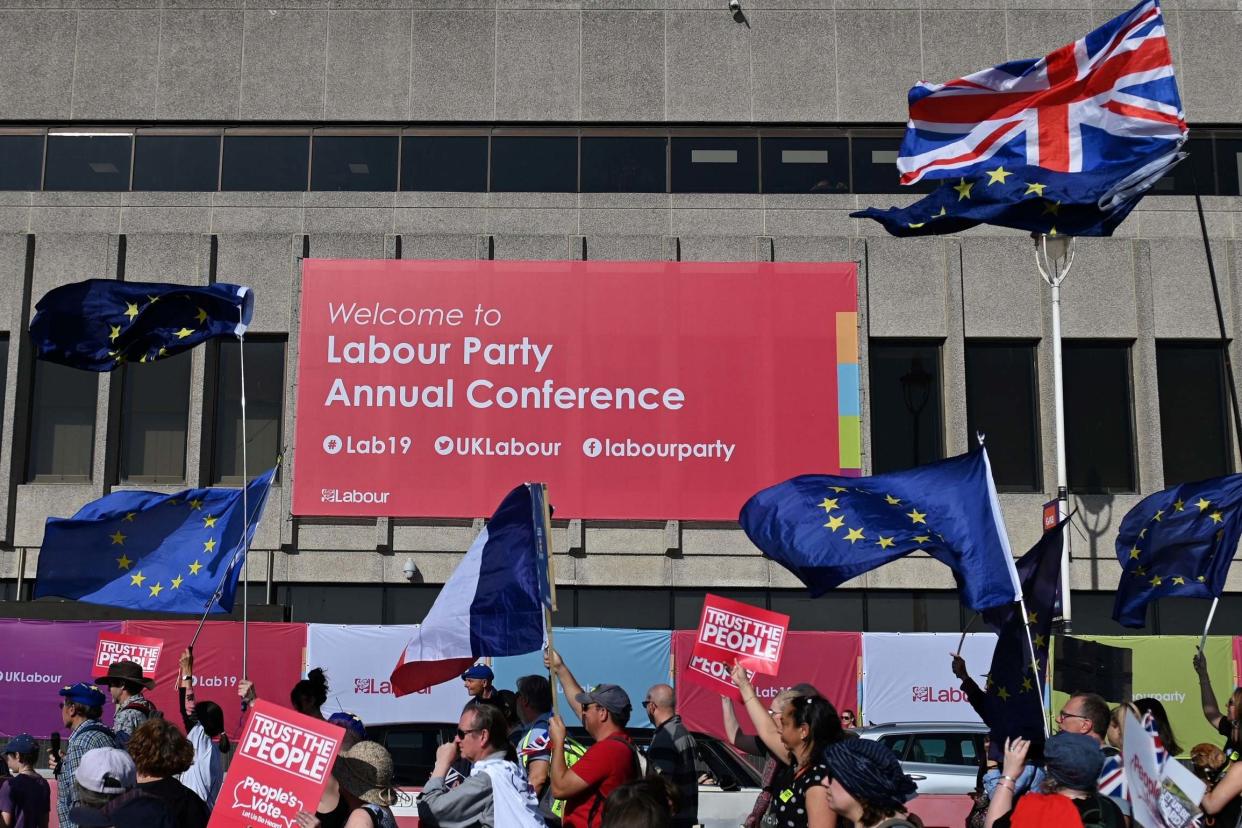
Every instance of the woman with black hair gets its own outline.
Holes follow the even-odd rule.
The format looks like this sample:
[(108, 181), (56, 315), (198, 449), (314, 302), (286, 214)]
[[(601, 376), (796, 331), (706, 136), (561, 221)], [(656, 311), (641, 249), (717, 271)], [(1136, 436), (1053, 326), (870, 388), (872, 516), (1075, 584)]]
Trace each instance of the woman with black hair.
[(211, 701), (196, 702), (193, 678), (193, 653), (187, 648), (179, 659), (180, 676), (178, 682), (179, 704), (188, 739), (194, 750), (193, 765), (177, 777), (183, 785), (196, 793), (210, 809), (214, 807), (223, 779), (222, 755), (231, 751), (230, 739), (225, 732), (223, 711), (219, 705)]
[(829, 806), (828, 792), (823, 784), (827, 779), (827, 770), (821, 761), (821, 754), (828, 747), (846, 738), (837, 709), (820, 695), (792, 698), (781, 712), (779, 730), (755, 692), (743, 667), (735, 664), (730, 673), (760, 738), (773, 755), (784, 759), (785, 767), (775, 782), (772, 803), (760, 824), (768, 828), (836, 828), (837, 816)]
[(1182, 750), (1173, 733), (1165, 708), (1159, 700), (1152, 698), (1138, 698), (1132, 704), (1139, 710), (1141, 719), (1143, 713), (1150, 713), (1156, 725), (1158, 734), (1165, 749), (1170, 756), (1178, 756)]
[(290, 700), (294, 709), (303, 714), (326, 721), (322, 711), (322, 706), (326, 703), (328, 695), (328, 685), (326, 675), (322, 668), (315, 668), (309, 671), (307, 679), (301, 680), (295, 684), (290, 693)]

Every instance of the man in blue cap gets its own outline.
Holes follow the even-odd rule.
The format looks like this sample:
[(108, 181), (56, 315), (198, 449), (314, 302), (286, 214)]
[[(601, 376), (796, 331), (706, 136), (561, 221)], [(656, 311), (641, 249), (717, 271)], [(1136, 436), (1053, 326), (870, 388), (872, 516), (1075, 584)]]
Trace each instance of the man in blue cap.
[(494, 674), (491, 668), (483, 664), (475, 664), (462, 673), (461, 677), (467, 691), (471, 698), (470, 704), (482, 700), (490, 700), (496, 692), (493, 686)]
[(88, 751), (101, 747), (112, 748), (117, 747), (114, 733), (99, 721), (107, 698), (97, 685), (81, 683), (65, 686), (58, 692), (63, 698), (61, 706), (63, 724), (70, 732), (63, 758), (51, 757), (49, 763), (58, 778), (58, 815), (61, 828), (78, 828), (70, 815), (72, 808), (78, 804), (74, 783), (76, 771), (83, 755)]
[(6, 785), (0, 786), (0, 824), (17, 828), (35, 828), (45, 825), (50, 811), (50, 787), (34, 768), (39, 754), (37, 743), (30, 734), (19, 734), (8, 741), (3, 750), (8, 769), (13, 775)]

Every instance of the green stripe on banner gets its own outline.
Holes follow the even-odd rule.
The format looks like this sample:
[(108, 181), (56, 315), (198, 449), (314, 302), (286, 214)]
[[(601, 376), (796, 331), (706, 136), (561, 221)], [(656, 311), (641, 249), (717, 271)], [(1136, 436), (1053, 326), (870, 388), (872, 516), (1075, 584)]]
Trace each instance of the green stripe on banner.
[(840, 467), (844, 469), (861, 469), (861, 436), (860, 417), (856, 415), (851, 416), (843, 415), (839, 417), (839, 445)]

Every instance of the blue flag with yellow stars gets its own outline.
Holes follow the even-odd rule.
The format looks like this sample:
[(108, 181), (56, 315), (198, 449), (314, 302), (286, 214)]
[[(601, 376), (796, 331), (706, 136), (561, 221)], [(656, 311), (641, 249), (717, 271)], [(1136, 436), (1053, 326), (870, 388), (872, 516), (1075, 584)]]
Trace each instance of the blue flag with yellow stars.
[(84, 506), (71, 519), (48, 518), (38, 561), (34, 598), (53, 596), (137, 610), (180, 613), (231, 612), (244, 550), (258, 524), (276, 470), (275, 466), (250, 482), (245, 491), (250, 518), (247, 544), (243, 548), (243, 489), (216, 488), (192, 489), (169, 495), (140, 491), (116, 491)]
[(962, 603), (978, 612), (1018, 600), (1018, 581), (985, 450), (981, 447), (970, 453), (908, 470), (861, 478), (815, 475), (800, 476), (757, 493), (742, 507), (739, 522), (752, 542), (767, 556), (793, 572), (816, 597), (855, 577), (913, 552), (922, 551), (951, 567), (956, 578)]
[(1224, 477), (1179, 485), (1148, 496), (1130, 511), (1122, 521), (1116, 543), (1117, 556), (1123, 570), (1117, 590), (1113, 616), (1118, 623), (1131, 627), (1143, 627), (1147, 604), (1153, 600), (1169, 596), (1184, 598), (1216, 598), (1222, 595), (1228, 570), (1242, 534), (1242, 473)]
[(85, 370), (108, 372), (125, 363), (147, 363), (180, 353), (216, 336), (243, 335), (252, 318), (254, 295), (248, 287), (223, 283), (199, 286), (92, 279), (58, 287), (46, 293), (36, 306), (36, 313), (30, 324), (30, 334), (37, 358)]

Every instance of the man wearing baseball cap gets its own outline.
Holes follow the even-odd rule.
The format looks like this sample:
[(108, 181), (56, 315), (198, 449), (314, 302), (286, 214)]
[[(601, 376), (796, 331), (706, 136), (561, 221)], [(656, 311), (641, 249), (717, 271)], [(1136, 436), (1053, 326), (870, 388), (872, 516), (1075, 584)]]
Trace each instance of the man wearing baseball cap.
[(625, 730), (632, 711), (632, 704), (625, 690), (618, 685), (602, 684), (585, 692), (554, 649), (548, 648), (544, 663), (557, 674), (573, 709), (595, 742), (571, 768), (567, 766), (564, 753), (566, 729), (563, 719), (554, 715), (548, 722), (551, 751), (551, 787), (554, 798), (566, 800), (562, 828), (598, 828), (602, 821), (604, 801), (615, 788), (640, 776), (638, 755)]
[(96, 677), (96, 685), (108, 687), (112, 700), (116, 706), (116, 711), (113, 728), (119, 742), (123, 745), (138, 728), (156, 713), (156, 707), (143, 696), (143, 691), (154, 688), (155, 681), (145, 677), (141, 665), (128, 659), (111, 663), (105, 675)]
[(80, 828), (174, 828), (175, 823), (164, 801), (138, 788), (136, 764), (126, 751), (113, 748), (97, 748), (86, 753), (79, 764), (73, 782), (80, 804), (72, 808), (71, 815)]
[(475, 664), (463, 672), (461, 676), (467, 691), (471, 698), (468, 705), (478, 701), (491, 699), (495, 694), (495, 688), (493, 687), (494, 673), (491, 668), (483, 664)]
[(116, 747), (115, 737), (112, 731), (99, 721), (106, 698), (96, 684), (79, 683), (61, 688), (59, 694), (63, 699), (61, 707), (63, 725), (70, 731), (63, 758), (50, 757), (49, 764), (58, 777), (57, 806), (59, 824), (64, 828), (78, 828), (70, 814), (72, 808), (78, 804), (77, 793), (74, 783), (75, 774), (83, 756), (92, 749)]
[(38, 757), (38, 745), (30, 734), (20, 734), (9, 740), (2, 750), (8, 769), (13, 775), (6, 785), (0, 785), (0, 824), (17, 828), (38, 828), (46, 824), (50, 808), (50, 785), (33, 769)]

